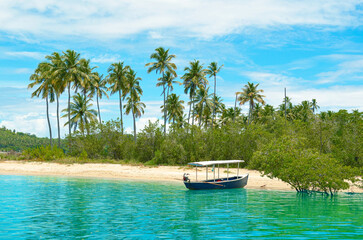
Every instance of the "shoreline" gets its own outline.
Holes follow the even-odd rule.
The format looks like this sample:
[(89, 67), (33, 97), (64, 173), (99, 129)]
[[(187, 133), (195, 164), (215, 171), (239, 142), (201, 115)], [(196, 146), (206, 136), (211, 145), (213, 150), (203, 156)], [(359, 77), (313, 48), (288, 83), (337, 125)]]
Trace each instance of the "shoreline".
[[(0, 162), (0, 175), (18, 175), (41, 176), (56, 176), (69, 177), (92, 178), (119, 180), (142, 181), (149, 181), (178, 184), (183, 185), (182, 177), (184, 173), (190, 173), (191, 180), (195, 179), (195, 169), (181, 166), (138, 166), (102, 163), (67, 164), (43, 162), (13, 161), (5, 160)], [(285, 191), (295, 191), (288, 184), (277, 179), (271, 179), (266, 176), (262, 177), (259, 171), (239, 168), (239, 174), (249, 174), (248, 185), (244, 188), (249, 189), (280, 190)], [(206, 175), (205, 169), (198, 169), (198, 179), (205, 179)], [(349, 192), (362, 193), (363, 189), (352, 187), (342, 192)], [(220, 168), (220, 172), (221, 176), (226, 176), (226, 168)], [(237, 171), (236, 169), (230, 169), (230, 175), (235, 175)], [(212, 178), (214, 173), (210, 169), (208, 172), (209, 178)]]

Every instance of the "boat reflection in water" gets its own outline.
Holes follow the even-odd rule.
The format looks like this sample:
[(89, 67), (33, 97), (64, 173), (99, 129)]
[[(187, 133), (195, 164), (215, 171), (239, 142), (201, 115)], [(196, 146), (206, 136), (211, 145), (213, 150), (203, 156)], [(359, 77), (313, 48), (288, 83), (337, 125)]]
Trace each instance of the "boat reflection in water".
[[(196, 177), (195, 181), (191, 181), (188, 174), (184, 172), (183, 180), (186, 187), (191, 190), (198, 190), (219, 189), (223, 189), (242, 188), (247, 185), (248, 178), (249, 174), (239, 175), (239, 163), (244, 162), (243, 160), (219, 160), (215, 161), (209, 161), (193, 162), (188, 164), (196, 167)], [(206, 180), (198, 181), (198, 167), (206, 167)], [(228, 177), (229, 172), (229, 164), (238, 164), (237, 171), (237, 176)], [(227, 177), (220, 178), (219, 176), (220, 168), (219, 168), (221, 164), (227, 164)], [(213, 179), (208, 179), (208, 166), (213, 166)], [(218, 169), (217, 178), (215, 169), (217, 165)]]

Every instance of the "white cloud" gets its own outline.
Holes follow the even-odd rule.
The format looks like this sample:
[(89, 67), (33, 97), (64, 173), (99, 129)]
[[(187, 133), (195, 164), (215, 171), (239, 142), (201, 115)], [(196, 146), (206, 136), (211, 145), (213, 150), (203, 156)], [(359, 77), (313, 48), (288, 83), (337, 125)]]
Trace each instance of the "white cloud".
[(46, 136), (48, 135), (47, 130), (48, 130), (46, 120), (45, 118), (41, 118), (38, 114), (33, 112), (34, 113), (30, 113), (23, 115), (13, 115), (12, 119), (4, 120), (0, 122), (0, 126), (4, 126), (9, 129), (16, 129), (16, 131), (27, 133), (35, 134), (39, 136)]
[(228, 1), (220, 0), (209, 1), (201, 0), (168, 0), (134, 1), (130, 0), (118, 1), (114, 0), (100, 1), (93, 0), (87, 1), (76, 1), (36, 0), (28, 1), (14, 0), (12, 1), (2, 1), (0, 11), (0, 30), (14, 34), (34, 34), (49, 38), (57, 38), (64, 35), (102, 39), (121, 38), (140, 33), (149, 33), (151, 37), (157, 39), (166, 34), (170, 35), (174, 34), (206, 38), (241, 32), (248, 28), (259, 28), (293, 26), (315, 26), (330, 29), (352, 26), (358, 26), (362, 24), (361, 15), (356, 10), (362, 2), (358, 0), (352, 0), (340, 1), (336, 0), (326, 1), (320, 0), (298, 1), (276, 0), (260, 0), (252, 1), (232, 0)]
[(102, 55), (93, 57), (92, 59), (91, 57), (91, 62), (98, 63), (112, 63), (121, 61), (121, 59), (119, 55), (112, 55), (108, 54), (104, 54)]
[(251, 82), (258, 83), (260, 83), (260, 85), (269, 86), (287, 86), (292, 84), (296, 84), (301, 82), (305, 80), (298, 78), (292, 77), (281, 74), (272, 73), (268, 72), (246, 72), (242, 74), (249, 78)]
[(34, 70), (29, 68), (18, 68), (14, 70), (14, 73), (19, 74), (30, 74), (34, 72)]
[[(309, 100), (316, 99), (318, 103), (322, 110), (326, 110), (347, 109), (347, 110), (356, 109), (363, 110), (363, 86), (335, 86), (327, 88), (322, 89), (310, 88), (302, 88), (304, 87), (297, 88), (287, 89), (287, 96), (289, 96), (294, 104), (298, 104), (305, 100)], [(265, 92), (267, 103), (272, 105), (276, 107), (277, 106), (282, 103), (284, 96), (284, 90), (282, 85), (280, 88), (265, 89)]]
[(21, 51), (8, 51), (10, 52), (5, 52), (5, 55), (18, 58), (25, 58), (23, 57), (32, 58), (38, 60), (44, 60), (45, 54), (39, 52)]
[(319, 83), (333, 83), (340, 82), (341, 84), (342, 79), (344, 82), (349, 81), (362, 81), (363, 65), (363, 55), (358, 55), (360, 56), (351, 56), (352, 59), (346, 60), (342, 62), (336, 67), (337, 69), (333, 71), (323, 72), (318, 74), (319, 79)]

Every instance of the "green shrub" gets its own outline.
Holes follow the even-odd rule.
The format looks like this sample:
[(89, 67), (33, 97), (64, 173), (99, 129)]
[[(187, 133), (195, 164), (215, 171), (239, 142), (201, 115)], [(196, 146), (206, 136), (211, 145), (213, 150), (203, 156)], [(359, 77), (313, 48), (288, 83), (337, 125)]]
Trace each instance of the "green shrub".
[(22, 155), (23, 155), (25, 159), (34, 159), (38, 160), (49, 161), (54, 160), (61, 159), (65, 158), (65, 155), (62, 149), (61, 149), (56, 146), (50, 147), (52, 146), (45, 146), (47, 147), (41, 146), (36, 148), (25, 150)]
[(185, 164), (187, 163), (186, 152), (181, 144), (177, 143), (176, 140), (171, 139), (169, 140), (165, 140), (161, 145), (160, 150), (156, 150), (155, 156), (152, 160), (151, 163), (160, 164), (166, 164), (175, 165), (179, 164), (180, 165)]
[(250, 167), (261, 171), (265, 175), (271, 178), (278, 178), (290, 185), (299, 192), (320, 191), (331, 194), (339, 190), (349, 188), (348, 180), (353, 182), (357, 180), (356, 177), (358, 172), (350, 167), (341, 165), (336, 159), (327, 154), (320, 154), (317, 150), (306, 148), (306, 139), (297, 137), (287, 137), (285, 136), (270, 143), (265, 146), (259, 151), (255, 152), (250, 163)]

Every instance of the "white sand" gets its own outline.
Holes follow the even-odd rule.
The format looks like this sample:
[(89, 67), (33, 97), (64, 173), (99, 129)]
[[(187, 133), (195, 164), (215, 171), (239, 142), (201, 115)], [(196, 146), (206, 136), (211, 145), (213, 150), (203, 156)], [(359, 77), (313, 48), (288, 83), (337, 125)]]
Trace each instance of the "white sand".
[[(139, 180), (166, 181), (172, 181), (178, 184), (183, 184), (182, 179), (183, 173), (189, 173), (192, 180), (195, 179), (195, 168), (191, 168), (170, 166), (148, 167), (142, 166), (135, 166), (115, 164), (64, 164), (37, 162), (15, 161), (0, 161), (0, 175), (42, 175), (63, 176), (103, 178)], [(260, 173), (257, 171), (245, 169), (239, 169), (239, 174), (241, 175), (246, 173), (250, 174), (246, 188), (257, 189), (282, 190), (293, 190), (289, 185), (277, 179), (271, 179), (267, 177), (262, 177)], [(202, 180), (206, 178), (206, 173), (205, 168), (198, 168), (198, 180)], [(220, 168), (220, 176), (227, 176), (226, 169)], [(363, 192), (363, 190), (353, 187), (348, 191)], [(237, 171), (236, 169), (230, 169), (230, 176), (235, 175)], [(209, 167), (209, 178), (212, 178), (214, 174)]]

